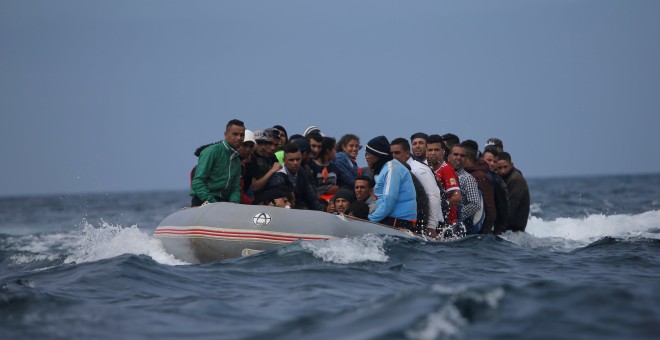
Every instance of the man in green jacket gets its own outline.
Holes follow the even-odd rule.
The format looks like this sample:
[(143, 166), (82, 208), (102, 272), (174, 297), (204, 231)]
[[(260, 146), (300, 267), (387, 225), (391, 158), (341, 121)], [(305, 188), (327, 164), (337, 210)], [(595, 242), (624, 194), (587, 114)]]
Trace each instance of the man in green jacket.
[(245, 129), (243, 121), (232, 119), (227, 123), (223, 141), (206, 147), (200, 154), (191, 187), (192, 207), (199, 206), (205, 203), (226, 202), (240, 203), (241, 189), (240, 183), (241, 179), (241, 161), (237, 149), (243, 142), (245, 135)]

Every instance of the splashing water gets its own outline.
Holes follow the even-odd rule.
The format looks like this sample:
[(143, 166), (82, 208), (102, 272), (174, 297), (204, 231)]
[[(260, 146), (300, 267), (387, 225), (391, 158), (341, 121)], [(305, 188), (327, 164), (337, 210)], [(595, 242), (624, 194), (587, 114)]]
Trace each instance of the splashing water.
[(390, 259), (385, 253), (384, 245), (388, 237), (367, 234), (360, 237), (353, 238), (333, 239), (325, 241), (304, 241), (302, 244), (303, 249), (311, 251), (314, 256), (321, 259), (326, 262), (330, 262), (340, 264), (346, 264), (370, 261), (377, 262), (386, 262)]
[(83, 220), (83, 228), (81, 237), (75, 243), (70, 255), (65, 259), (64, 263), (79, 263), (95, 261), (103, 259), (110, 258), (124, 254), (147, 255), (159, 263), (173, 265), (188, 264), (176, 259), (165, 251), (161, 242), (142, 231), (135, 225), (128, 228), (110, 224), (102, 221), (100, 227), (96, 228), (87, 222)]

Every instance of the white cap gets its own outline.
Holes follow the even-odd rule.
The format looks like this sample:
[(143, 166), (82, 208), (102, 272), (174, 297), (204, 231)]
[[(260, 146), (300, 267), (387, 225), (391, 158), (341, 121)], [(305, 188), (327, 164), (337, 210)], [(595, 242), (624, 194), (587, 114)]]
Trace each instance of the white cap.
[(308, 134), (314, 131), (318, 132), (322, 136), (324, 136), (321, 132), (319, 128), (317, 126), (313, 125), (308, 127), (304, 130), (303, 135), (305, 137), (307, 137)]
[(245, 135), (243, 143), (247, 142), (251, 142), (256, 144), (255, 137), (254, 133), (250, 130), (245, 129)]

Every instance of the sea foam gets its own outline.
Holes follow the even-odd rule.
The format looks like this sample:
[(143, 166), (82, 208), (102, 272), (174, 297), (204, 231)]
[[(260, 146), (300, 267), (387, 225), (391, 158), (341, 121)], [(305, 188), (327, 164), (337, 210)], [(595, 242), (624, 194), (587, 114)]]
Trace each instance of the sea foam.
[(124, 227), (117, 225), (113, 225), (102, 221), (100, 226), (96, 227), (84, 220), (82, 232), (70, 251), (69, 256), (65, 259), (64, 263), (79, 263), (97, 261), (103, 259), (110, 258), (125, 254), (147, 255), (156, 261), (163, 264), (173, 265), (188, 264), (176, 259), (165, 251), (161, 242), (138, 228), (136, 225), (129, 227)]
[(387, 237), (367, 234), (359, 237), (334, 239), (323, 241), (303, 241), (301, 245), (305, 249), (309, 251), (316, 257), (321, 259), (326, 262), (330, 262), (340, 264), (356, 263), (369, 261), (378, 262), (386, 262), (390, 259), (386, 254), (384, 247)]
[(635, 215), (620, 214), (616, 215), (605, 215), (597, 214), (588, 216), (584, 218), (558, 218), (552, 221), (546, 221), (533, 216), (528, 222), (526, 233), (514, 233), (508, 232), (501, 236), (510, 241), (523, 246), (533, 248), (550, 248), (570, 251), (585, 246), (605, 237), (610, 237), (622, 239), (648, 238), (655, 239), (660, 239), (660, 210), (654, 210)]

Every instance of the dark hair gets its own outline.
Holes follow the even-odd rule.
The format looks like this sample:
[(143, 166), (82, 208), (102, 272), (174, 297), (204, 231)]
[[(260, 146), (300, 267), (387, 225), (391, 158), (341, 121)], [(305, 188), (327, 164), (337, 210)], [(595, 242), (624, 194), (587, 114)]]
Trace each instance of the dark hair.
[(491, 153), (494, 157), (499, 157), (499, 153), (500, 154), (494, 147), (487, 147), (483, 152), (483, 154), (487, 153)]
[(291, 142), (295, 141), (297, 139), (305, 138), (305, 137), (299, 134), (294, 134), (289, 137), (288, 141)]
[(469, 160), (476, 161), (477, 159), (478, 149), (478, 145), (476, 141), (472, 140), (464, 140), (460, 145), (464, 147), (466, 151), (466, 158), (471, 159)]
[(437, 134), (431, 134), (427, 139), (427, 144), (442, 143), (443, 141), (443, 137)]
[(227, 123), (226, 128), (227, 132), (230, 128), (230, 127), (234, 125), (244, 127), (244, 123), (241, 121), (237, 119), (232, 119)]
[(336, 142), (335, 138), (331, 137), (323, 137), (322, 140), (322, 145), (318, 157), (319, 158), (325, 157), (332, 149), (334, 149)]
[(422, 132), (418, 132), (411, 135), (410, 140), (413, 141), (414, 139), (421, 138), (425, 140), (428, 140), (428, 135)]
[(289, 153), (295, 153), (300, 151), (300, 148), (294, 143), (288, 143), (284, 145), (282, 149), (285, 155)]
[(460, 143), (460, 140), (458, 136), (454, 134), (450, 133), (446, 133), (448, 134), (444, 134), (442, 137), (445, 143), (450, 147), (452, 146)]
[(318, 142), (322, 142), (324, 137), (318, 132), (316, 131), (314, 131), (309, 133), (304, 137), (309, 141), (313, 140), (312, 139)]
[(350, 204), (349, 208), (347, 212), (350, 215), (357, 218), (364, 219), (368, 219), (369, 211), (369, 207), (365, 201), (356, 200)]
[(370, 189), (374, 188), (375, 186), (375, 182), (373, 178), (369, 176), (365, 175), (360, 175), (354, 180), (356, 181), (360, 180), (364, 180), (368, 182), (368, 185)]
[(511, 156), (508, 152), (504, 152), (499, 153), (498, 158), (500, 160), (504, 160), (509, 162), (510, 163), (512, 162), (511, 157)]
[(357, 140), (357, 141), (359, 145), (360, 140), (358, 136), (353, 134), (344, 134), (340, 139), (336, 146), (336, 151), (338, 152), (343, 151), (343, 147), (347, 145), (352, 140)]
[(394, 138), (390, 143), (390, 145), (400, 145), (403, 149), (405, 151), (410, 151), (410, 143), (404, 138)]

